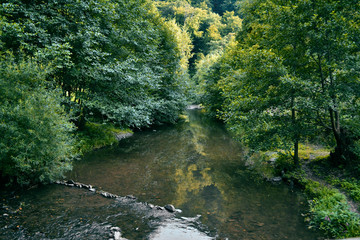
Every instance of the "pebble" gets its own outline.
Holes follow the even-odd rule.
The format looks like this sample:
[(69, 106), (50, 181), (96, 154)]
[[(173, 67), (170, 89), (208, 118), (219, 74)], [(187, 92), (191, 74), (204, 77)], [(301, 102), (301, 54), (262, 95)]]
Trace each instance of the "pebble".
[(164, 207), (164, 208), (170, 212), (175, 212), (176, 210), (174, 206), (170, 204), (169, 204)]
[(279, 182), (282, 181), (282, 177), (278, 176), (280, 177), (274, 177), (270, 180), (272, 181), (275, 182)]
[(113, 231), (119, 231), (120, 233), (120, 228), (118, 227), (111, 227), (110, 230)]
[(114, 239), (116, 240), (120, 240), (121, 238), (121, 233), (117, 231), (114, 233)]

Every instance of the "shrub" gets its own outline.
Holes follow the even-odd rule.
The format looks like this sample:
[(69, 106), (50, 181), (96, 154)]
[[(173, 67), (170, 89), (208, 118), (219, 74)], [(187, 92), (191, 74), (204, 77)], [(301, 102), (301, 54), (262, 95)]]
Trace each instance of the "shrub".
[(85, 153), (98, 148), (111, 145), (118, 142), (115, 136), (115, 134), (127, 133), (131, 133), (131, 130), (128, 129), (124, 130), (119, 129), (115, 127), (111, 124), (102, 124), (91, 122), (86, 122), (85, 126), (83, 127), (82, 131), (78, 132), (77, 136), (78, 136), (80, 144), (79, 143), (80, 152), (84, 154)]
[(21, 185), (42, 182), (49, 182), (61, 177), (64, 172), (71, 169), (71, 162), (74, 155), (74, 141), (71, 134), (73, 127), (60, 104), (60, 95), (57, 91), (45, 87), (45, 79), (47, 70), (30, 60), (20, 60), (17, 64), (11, 56), (7, 56), (7, 60), (1, 61), (0, 80), (0, 173), (3, 177), (9, 178), (11, 182), (16, 182)]

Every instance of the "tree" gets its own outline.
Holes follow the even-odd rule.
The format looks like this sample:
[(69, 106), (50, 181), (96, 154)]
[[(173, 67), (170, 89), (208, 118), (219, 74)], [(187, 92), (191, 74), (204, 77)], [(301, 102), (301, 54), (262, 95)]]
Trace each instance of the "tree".
[[(295, 142), (294, 149), (296, 158), (296, 143), (301, 139), (300, 132), (303, 136), (312, 137), (308, 133), (315, 133), (331, 131), (336, 144), (333, 160), (338, 163), (343, 163), (355, 158), (355, 151), (359, 137), (355, 122), (359, 118), (358, 113), (355, 109), (358, 105), (359, 99), (359, 68), (357, 67), (359, 59), (359, 24), (360, 20), (358, 12), (359, 5), (357, 1), (342, 2), (334, 1), (292, 1), (270, 0), (265, 1), (253, 0), (241, 2), (241, 15), (244, 19), (242, 29), (237, 35), (237, 46), (231, 50), (225, 52), (218, 62), (232, 70), (220, 77), (220, 91), (224, 98), (225, 102), (219, 110), (225, 113), (224, 119), (251, 118), (254, 125), (247, 130), (253, 132), (257, 130), (256, 126), (263, 130), (263, 123), (267, 122), (267, 118), (262, 122), (258, 122), (265, 117), (261, 109), (249, 113), (246, 109), (246, 101), (253, 103), (254, 98), (265, 97), (264, 106), (272, 106), (272, 116), (276, 116), (277, 111), (282, 112), (283, 116), (288, 115), (288, 122), (293, 128), (301, 131), (288, 131), (279, 138), (282, 142), (290, 138)], [(263, 66), (279, 69), (283, 69), (284, 73), (279, 75), (269, 75), (270, 69), (262, 71)], [(269, 88), (275, 91), (254, 92), (254, 86)], [(271, 124), (276, 129), (284, 129), (283, 125)], [(249, 61), (259, 55), (265, 60)], [(236, 95), (239, 91), (244, 93), (245, 98)], [(276, 57), (281, 59), (281, 65), (277, 65)], [(268, 79), (278, 83), (270, 86)], [(249, 76), (250, 72), (259, 78)], [(254, 117), (243, 116), (251, 113)], [(228, 104), (236, 101), (237, 105)], [(276, 58), (269, 58), (273, 54)], [(256, 67), (261, 70), (255, 72)], [(230, 86), (237, 86), (233, 90)], [(274, 117), (269, 119), (273, 123)], [(230, 125), (236, 126), (235, 122)], [(277, 101), (282, 98), (282, 102)]]
[(73, 126), (69, 121), (69, 117), (60, 104), (60, 92), (50, 87), (46, 82), (46, 75), (49, 74), (49, 69), (39, 65), (34, 61), (29, 59), (19, 60), (18, 63), (14, 63), (14, 56), (2, 54), (1, 59), (0, 82), (0, 132), (1, 136), (0, 143), (0, 173), (2, 177), (8, 178), (12, 181), (22, 185), (26, 184), (53, 181), (62, 176), (64, 172), (71, 169), (71, 162), (75, 155), (75, 144), (72, 136)]
[(62, 89), (67, 110), (74, 113), (77, 117), (75, 123), (81, 129), (86, 121), (102, 122), (111, 122), (124, 127), (142, 127), (161, 122), (174, 122), (185, 105), (185, 89), (181, 85), (186, 84), (187, 78), (181, 69), (187, 61), (180, 51), (179, 42), (171, 36), (172, 32), (168, 28), (166, 21), (162, 19), (151, 1), (144, 0), (116, 1), (102, 0), (80, 1), (70, 0), (60, 1), (26, 1), (16, 0), (0, 6), (1, 14), (4, 18), (4, 27), (0, 39), (3, 43), (2, 48), (3, 52), (10, 49), (14, 52), (22, 50), (29, 56), (36, 56), (44, 63), (51, 63), (56, 65), (55, 69), (49, 79), (55, 79), (57, 83)]

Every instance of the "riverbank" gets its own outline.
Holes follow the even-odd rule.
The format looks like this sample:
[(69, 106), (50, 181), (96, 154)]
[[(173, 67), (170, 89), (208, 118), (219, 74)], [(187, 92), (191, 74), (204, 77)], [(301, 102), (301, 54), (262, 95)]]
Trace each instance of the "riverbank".
[(129, 137), (133, 135), (133, 131), (130, 129), (121, 129), (116, 127), (112, 124), (101, 124), (89, 122), (85, 124), (82, 130), (77, 132), (76, 134), (79, 143), (78, 147), (81, 154), (84, 154), (103, 147), (110, 146), (125, 138)]
[(329, 150), (309, 145), (302, 145), (302, 151), (300, 151), (301, 163), (301, 168), (297, 169), (289, 168), (291, 160), (284, 156), (274, 157), (275, 153), (271, 153), (263, 154), (258, 162), (251, 160), (257, 171), (262, 170), (262, 176), (268, 180), (278, 179), (280, 174), (282, 179), (292, 187), (297, 187), (302, 189), (308, 198), (309, 210), (306, 214), (302, 214), (310, 229), (317, 229), (323, 232), (329, 238), (338, 238), (360, 237), (360, 217), (359, 213), (360, 195), (360, 180), (353, 170), (347, 169), (342, 166), (333, 166), (330, 162)]

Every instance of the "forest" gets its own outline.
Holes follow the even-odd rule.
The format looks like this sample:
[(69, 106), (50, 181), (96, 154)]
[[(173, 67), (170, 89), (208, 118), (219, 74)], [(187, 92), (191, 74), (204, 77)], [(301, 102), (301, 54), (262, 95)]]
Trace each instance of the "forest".
[[(0, 6), (0, 143), (0, 175), (2, 182), (24, 186), (39, 183), (49, 183), (61, 178), (85, 152), (117, 142), (115, 135), (164, 124), (175, 124), (188, 104), (202, 104), (207, 114), (222, 121), (235, 138), (247, 146), (250, 154), (274, 151), (279, 154), (279, 171), (285, 170), (292, 182), (298, 182), (318, 200), (310, 206), (314, 213), (310, 223), (334, 236), (355, 236), (359, 233), (360, 217), (347, 209), (342, 194), (321, 187), (303, 178), (301, 148), (306, 144), (322, 145), (331, 153), (320, 163), (344, 171), (349, 180), (333, 179), (334, 184), (347, 186), (354, 199), (360, 199), (360, 155), (360, 2), (356, 0), (341, 1), (289, 0), (121, 0), (11, 0), (2, 2)], [(336, 215), (333, 222), (323, 220), (332, 213)]]

